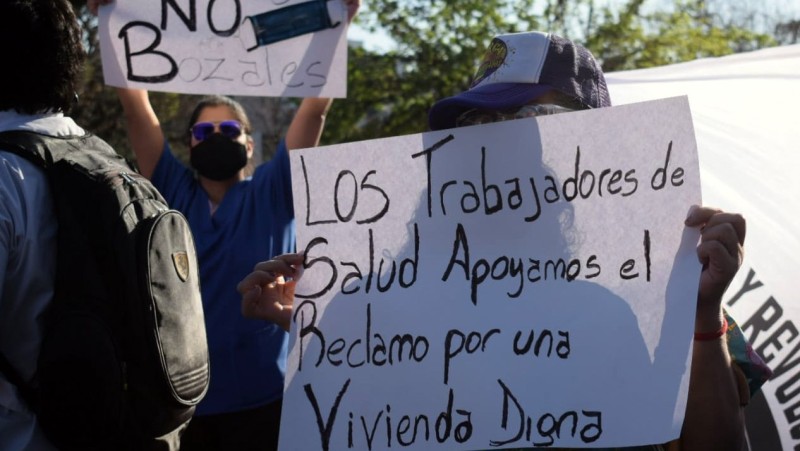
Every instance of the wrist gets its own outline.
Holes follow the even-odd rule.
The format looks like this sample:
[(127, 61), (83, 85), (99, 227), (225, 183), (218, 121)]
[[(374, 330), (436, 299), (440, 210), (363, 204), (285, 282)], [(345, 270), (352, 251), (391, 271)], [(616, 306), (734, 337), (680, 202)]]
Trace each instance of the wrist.
[(711, 341), (716, 340), (726, 335), (728, 328), (728, 324), (727, 319), (723, 315), (722, 318), (721, 323), (717, 329), (706, 328), (696, 325), (694, 335), (694, 341)]
[(721, 300), (714, 300), (698, 298), (695, 313), (695, 332), (706, 332), (718, 330), (722, 325), (725, 318), (724, 310), (722, 306)]

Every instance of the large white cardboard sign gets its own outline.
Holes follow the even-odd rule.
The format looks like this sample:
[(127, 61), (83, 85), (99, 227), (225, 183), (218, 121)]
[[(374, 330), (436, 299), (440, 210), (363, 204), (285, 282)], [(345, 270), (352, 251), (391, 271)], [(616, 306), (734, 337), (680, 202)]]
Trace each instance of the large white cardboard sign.
[(100, 41), (105, 83), (112, 86), (142, 88), (150, 90), (197, 94), (304, 97), (346, 97), (346, 44), (347, 14), (342, 0), (224, 0), (118, 0), (100, 10)]
[(797, 110), (800, 103), (800, 44), (655, 68), (606, 74), (613, 104), (620, 104), (681, 95), (688, 95), (696, 128), (704, 200), (706, 204), (742, 214), (747, 221), (744, 264), (726, 293), (724, 304), (743, 329), (757, 351), (773, 369), (774, 374), (746, 409), (749, 442), (752, 450), (800, 450), (800, 292), (797, 280), (800, 269), (800, 177), (796, 174), (800, 165), (800, 130)]
[(693, 127), (686, 97), (623, 106), (297, 151), (290, 153), (299, 250), (308, 254), (294, 307), (280, 438), (282, 450), (494, 449), (531, 446), (604, 447), (666, 442), (679, 436), (686, 404), (695, 304), (700, 268), (695, 249), (700, 233), (682, 224), (691, 205), (701, 203), (699, 173)]

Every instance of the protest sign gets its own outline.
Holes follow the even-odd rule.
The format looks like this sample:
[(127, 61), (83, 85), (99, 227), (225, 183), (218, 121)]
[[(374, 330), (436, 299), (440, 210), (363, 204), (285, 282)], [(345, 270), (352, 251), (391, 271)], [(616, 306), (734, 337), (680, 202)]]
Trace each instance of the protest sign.
[(750, 450), (800, 449), (800, 296), (796, 282), (800, 269), (800, 181), (795, 172), (800, 165), (800, 129), (797, 125), (797, 106), (800, 102), (800, 44), (652, 68), (606, 74), (612, 101), (617, 105), (679, 95), (688, 95), (696, 129), (704, 201), (707, 205), (742, 214), (748, 222), (743, 265), (727, 291), (723, 302), (759, 354), (774, 371), (773, 378), (767, 382), (745, 410)]
[(700, 233), (682, 224), (691, 205), (701, 203), (699, 173), (692, 121), (686, 97), (296, 151), (290, 154), (299, 251), (308, 255), (294, 304), (280, 438), (282, 450), (484, 449), (539, 446), (594, 447), (662, 443), (679, 436), (686, 404), (695, 305), (700, 268), (695, 249)]
[(105, 83), (112, 86), (195, 94), (212, 94), (300, 97), (346, 97), (346, 46), (347, 12), (342, 0), (281, 0), (224, 0), (119, 0), (100, 10), (100, 41)]

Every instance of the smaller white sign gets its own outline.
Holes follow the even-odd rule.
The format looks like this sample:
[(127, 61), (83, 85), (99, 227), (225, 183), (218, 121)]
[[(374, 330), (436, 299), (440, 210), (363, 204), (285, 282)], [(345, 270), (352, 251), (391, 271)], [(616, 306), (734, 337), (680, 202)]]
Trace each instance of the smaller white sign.
[(100, 9), (100, 41), (104, 75), (106, 85), (193, 94), (212, 94), (287, 97), (321, 97), (338, 98), (346, 96), (347, 45), (346, 40), (347, 12), (342, 0), (320, 1), (228, 0), (120, 0)]

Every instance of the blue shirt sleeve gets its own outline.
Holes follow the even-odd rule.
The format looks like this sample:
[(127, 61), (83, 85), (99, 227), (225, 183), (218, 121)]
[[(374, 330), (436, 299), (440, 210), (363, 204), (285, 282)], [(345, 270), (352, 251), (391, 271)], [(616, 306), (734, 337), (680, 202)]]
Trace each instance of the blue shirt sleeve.
[(257, 167), (253, 175), (252, 180), (256, 190), (262, 193), (268, 192), (272, 193), (273, 198), (268, 200), (273, 204), (280, 205), (286, 205), (288, 209), (287, 214), (292, 217), (294, 216), (293, 208), (292, 187), (290, 163), (288, 152), (284, 140), (281, 140), (279, 144), (274, 157), (269, 161)]

